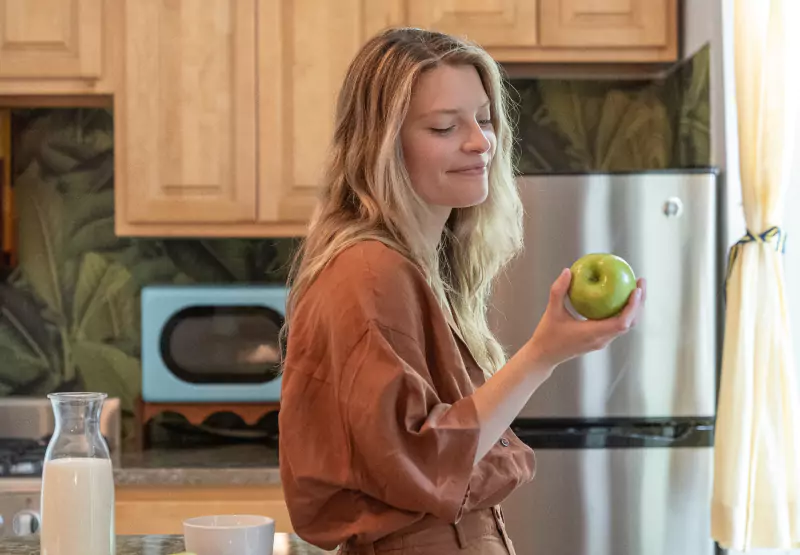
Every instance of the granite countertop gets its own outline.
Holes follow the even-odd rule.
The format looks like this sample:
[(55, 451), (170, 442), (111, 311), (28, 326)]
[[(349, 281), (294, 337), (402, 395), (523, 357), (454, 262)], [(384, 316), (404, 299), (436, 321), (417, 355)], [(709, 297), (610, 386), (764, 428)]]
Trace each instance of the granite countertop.
[(141, 485), (146, 486), (177, 485), (233, 486), (256, 485), (280, 485), (277, 449), (265, 445), (249, 444), (223, 446), (173, 449), (158, 448), (141, 451), (123, 452), (114, 470), (115, 484), (120, 485)]
[[(117, 536), (116, 555), (167, 555), (184, 551), (183, 536), (177, 535), (149, 536)], [(323, 550), (306, 543), (293, 534), (276, 533), (275, 538), (273, 555), (325, 555), (335, 553)], [(32, 538), (0, 540), (0, 555), (39, 555), (39, 537)]]

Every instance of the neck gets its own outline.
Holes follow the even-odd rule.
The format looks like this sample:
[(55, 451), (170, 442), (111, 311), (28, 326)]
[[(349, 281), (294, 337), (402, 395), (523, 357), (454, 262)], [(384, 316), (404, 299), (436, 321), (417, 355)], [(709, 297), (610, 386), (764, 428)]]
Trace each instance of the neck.
[(440, 206), (429, 206), (421, 218), (422, 230), (430, 249), (436, 250), (441, 240), (443, 231), (446, 223), (452, 211), (452, 208)]

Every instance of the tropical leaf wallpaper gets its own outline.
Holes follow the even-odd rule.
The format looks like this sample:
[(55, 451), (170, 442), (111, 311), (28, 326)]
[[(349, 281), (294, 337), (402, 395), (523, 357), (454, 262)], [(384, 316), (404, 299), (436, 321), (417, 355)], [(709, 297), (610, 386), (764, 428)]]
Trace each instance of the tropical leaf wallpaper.
[[(118, 238), (114, 232), (113, 119), (111, 112), (100, 109), (39, 109), (12, 111), (12, 179), (17, 217), (17, 264), (3, 269), (0, 284), (0, 395), (43, 395), (52, 391), (99, 390), (121, 398), (128, 416), (140, 389), (140, 292), (144, 285), (156, 283), (228, 283), (285, 282), (289, 257), (298, 244), (296, 239), (252, 239), (189, 240)], [(703, 50), (659, 82), (526, 80), (513, 82), (519, 102), (517, 129), (517, 162), (519, 173), (606, 170), (639, 170), (698, 166), (709, 164), (709, 91), (708, 50)]]
[(580, 80), (512, 80), (518, 107), (516, 154), (517, 171), (522, 174), (581, 171), (621, 171), (709, 166), (710, 160), (710, 137), (709, 46), (705, 46), (691, 58), (672, 69), (667, 76), (658, 81)]

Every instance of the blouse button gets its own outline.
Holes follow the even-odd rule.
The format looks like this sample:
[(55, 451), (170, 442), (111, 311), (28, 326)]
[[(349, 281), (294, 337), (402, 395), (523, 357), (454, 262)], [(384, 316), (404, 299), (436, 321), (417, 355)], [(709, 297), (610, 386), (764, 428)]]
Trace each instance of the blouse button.
[(504, 438), (501, 438), (500, 442), (503, 447), (508, 447), (510, 443), (508, 439)]

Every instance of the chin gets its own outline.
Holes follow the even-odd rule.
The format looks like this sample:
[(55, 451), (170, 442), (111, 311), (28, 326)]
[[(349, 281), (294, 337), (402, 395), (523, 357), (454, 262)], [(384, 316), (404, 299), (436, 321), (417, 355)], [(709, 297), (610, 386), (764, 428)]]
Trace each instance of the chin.
[(482, 204), (488, 198), (488, 186), (483, 186), (479, 190), (473, 191), (469, 194), (460, 195), (458, 199), (454, 199), (453, 208), (466, 208)]
[(435, 194), (429, 195), (421, 194), (422, 198), (431, 205), (449, 208), (453, 209), (458, 208), (466, 208), (478, 205), (484, 202), (488, 196), (488, 181), (481, 182), (477, 180), (471, 183), (467, 183), (449, 184), (440, 188)]
[(486, 196), (482, 196), (482, 197), (472, 200), (459, 203), (454, 203), (451, 208), (468, 208), (480, 205), (486, 200)]

